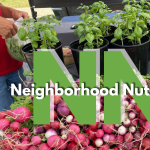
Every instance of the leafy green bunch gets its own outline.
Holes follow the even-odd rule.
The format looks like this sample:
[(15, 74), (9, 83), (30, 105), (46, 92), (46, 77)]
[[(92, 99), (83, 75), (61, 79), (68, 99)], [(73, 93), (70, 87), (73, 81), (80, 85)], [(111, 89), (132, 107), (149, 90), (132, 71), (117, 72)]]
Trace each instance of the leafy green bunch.
[[(149, 14), (144, 8), (144, 12), (141, 6), (141, 9), (140, 7), (137, 7), (141, 5), (137, 4), (131, 4), (132, 1), (128, 0), (124, 0), (123, 3), (126, 2), (128, 2), (129, 3), (124, 6), (125, 13), (119, 13), (114, 16), (112, 20), (112, 23), (118, 27), (115, 31), (114, 34), (114, 39), (112, 39), (111, 43), (112, 43), (118, 40), (121, 40), (122, 44), (123, 46), (124, 44), (123, 42), (126, 38), (130, 44), (131, 43), (133, 44), (131, 45), (141, 44), (141, 38), (148, 34), (149, 32), (147, 27), (147, 23), (150, 18)], [(137, 6), (135, 7), (135, 5), (139, 5)]]
[(102, 31), (97, 27), (97, 23), (98, 24), (92, 16), (87, 17), (84, 21), (83, 21), (76, 24), (77, 28), (77, 30), (76, 28), (74, 32), (76, 35), (77, 33), (80, 39), (79, 42), (80, 45), (82, 42), (86, 42), (84, 44), (84, 49), (92, 49), (96, 47), (97, 48), (99, 48), (103, 43), (102, 35)]
[(35, 22), (35, 20), (34, 19), (30, 19), (28, 18), (21, 21), (22, 23), (23, 28), (20, 28), (18, 31), (18, 38), (19, 36), (20, 40), (25, 41), (30, 40), (32, 45), (33, 49), (34, 50), (38, 48), (38, 41), (42, 42), (41, 43), (40, 47), (41, 49), (45, 49), (49, 48), (50, 49), (55, 47), (55, 45), (60, 41), (57, 38), (57, 33), (55, 29), (54, 31), (54, 25), (53, 27), (52, 23), (59, 24), (60, 26), (60, 21), (58, 21), (54, 15), (48, 15), (40, 18), (40, 20), (44, 20), (47, 22), (45, 23), (39, 22)]
[(103, 37), (104, 36), (108, 36), (109, 34), (110, 29), (110, 25), (112, 22), (110, 18), (110, 16), (109, 18), (106, 14), (110, 13), (112, 10), (110, 10), (106, 4), (103, 3), (105, 2), (100, 1), (98, 2), (96, 2), (91, 5), (90, 8), (89, 12), (92, 13), (93, 16), (99, 24), (98, 25), (97, 27), (101, 29)]

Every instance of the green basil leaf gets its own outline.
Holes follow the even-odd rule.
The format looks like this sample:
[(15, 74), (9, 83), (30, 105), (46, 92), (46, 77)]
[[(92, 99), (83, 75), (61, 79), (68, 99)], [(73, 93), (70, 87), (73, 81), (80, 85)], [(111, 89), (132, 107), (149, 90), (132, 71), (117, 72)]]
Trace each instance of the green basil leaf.
[(132, 22), (133, 20), (132, 19), (128, 19), (127, 24), (128, 28), (131, 29), (132, 29), (133, 25)]
[(38, 43), (37, 42), (33, 42), (31, 43), (33, 48), (38, 48)]
[(111, 43), (113, 43), (118, 39), (115, 38), (114, 37), (111, 41)]
[(86, 40), (90, 43), (92, 43), (94, 39), (94, 35), (90, 33), (88, 33), (85, 37)]
[(27, 35), (27, 31), (23, 28), (21, 28), (19, 29), (17, 34), (20, 40), (24, 41), (24, 39), (25, 39)]
[(122, 30), (119, 28), (117, 28), (114, 33), (114, 37), (117, 39), (120, 39), (122, 35)]
[(82, 13), (79, 17), (79, 20), (84, 20), (85, 16), (86, 16), (84, 12), (83, 15)]
[(79, 44), (85, 41), (85, 39), (84, 35), (82, 35), (79, 41)]
[(141, 38), (142, 34), (142, 29), (138, 26), (136, 26), (134, 30), (134, 34), (139, 38)]

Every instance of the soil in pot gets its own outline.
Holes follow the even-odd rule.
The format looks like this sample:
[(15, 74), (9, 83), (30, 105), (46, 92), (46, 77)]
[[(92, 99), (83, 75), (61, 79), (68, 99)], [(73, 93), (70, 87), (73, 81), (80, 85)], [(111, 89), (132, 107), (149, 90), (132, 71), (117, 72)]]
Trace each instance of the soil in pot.
[[(29, 44), (24, 45), (21, 50), (23, 52), (27, 62), (31, 71), (33, 72), (33, 56), (32, 47), (31, 43), (27, 43)], [(55, 47), (56, 52), (64, 64), (63, 52), (62, 51), (62, 46), (61, 42), (58, 42), (56, 46)], [(38, 42), (38, 48), (40, 49), (41, 42)]]
[(113, 44), (113, 48), (116, 49), (125, 49), (131, 59), (141, 74), (142, 75), (146, 75), (150, 73), (150, 40), (149, 36), (144, 36), (141, 40), (141, 44), (137, 45), (131, 45), (133, 44), (126, 39), (123, 41), (124, 45), (122, 47), (122, 44), (120, 40), (118, 40), (114, 43), (111, 44)]
[[(80, 44), (79, 45), (79, 40), (72, 42), (69, 46), (70, 50), (71, 49), (73, 55), (74, 61), (77, 69), (78, 75), (79, 73), (79, 63), (80, 65), (79, 58), (79, 52), (82, 51), (83, 51), (83, 49), (85, 42), (84, 42)], [(104, 51), (108, 51), (108, 47), (109, 43), (107, 39), (102, 39), (104, 40), (103, 43), (103, 44), (100, 48), (101, 52), (100, 50), (100, 75), (104, 75)], [(93, 49), (97, 49), (96, 47)]]

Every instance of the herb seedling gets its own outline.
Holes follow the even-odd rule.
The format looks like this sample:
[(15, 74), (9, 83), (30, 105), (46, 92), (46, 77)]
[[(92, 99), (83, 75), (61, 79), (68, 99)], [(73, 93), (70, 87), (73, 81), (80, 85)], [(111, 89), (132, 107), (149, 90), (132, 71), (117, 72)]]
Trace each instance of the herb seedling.
[[(147, 30), (147, 25), (146, 23), (149, 17), (150, 16), (145, 16), (145, 14), (143, 12), (139, 13), (139, 9), (138, 9), (134, 6), (130, 4), (132, 2), (129, 0), (125, 0), (122, 2), (127, 2), (129, 3), (124, 6), (125, 13), (121, 13), (116, 15), (112, 20), (113, 24), (119, 27), (114, 31), (114, 39), (112, 39), (111, 43), (112, 43), (118, 40), (121, 40), (122, 44), (123, 45), (124, 45), (123, 41), (126, 39), (128, 39), (128, 44), (132, 43), (132, 45), (141, 44), (141, 38), (148, 34), (149, 32)], [(144, 16), (145, 20), (144, 22), (143, 18)]]
[(34, 19), (24, 19), (22, 22), (23, 28), (20, 28), (18, 31), (18, 37), (23, 41), (30, 40), (34, 51), (35, 50), (38, 48), (38, 41), (41, 42), (40, 48), (43, 49), (48, 49), (55, 48), (55, 45), (60, 41), (57, 38), (57, 33), (54, 29), (54, 25), (53, 27), (52, 23), (59, 24), (60, 26), (60, 21), (58, 21), (54, 15), (49, 15), (39, 18), (47, 21), (46, 22), (46, 23), (37, 22), (36, 23)]

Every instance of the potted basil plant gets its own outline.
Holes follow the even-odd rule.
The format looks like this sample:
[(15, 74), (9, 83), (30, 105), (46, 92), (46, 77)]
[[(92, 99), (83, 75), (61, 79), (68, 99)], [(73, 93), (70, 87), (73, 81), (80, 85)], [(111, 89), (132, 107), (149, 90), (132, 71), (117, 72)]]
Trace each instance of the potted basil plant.
[(78, 34), (79, 38), (80, 39), (73, 42), (69, 45), (69, 47), (72, 51), (72, 52), (76, 66), (78, 72), (79, 74), (79, 52), (82, 51), (84, 50), (82, 49), (98, 49), (102, 50), (100, 52), (101, 61), (100, 62), (100, 71), (103, 76), (104, 72), (104, 51), (106, 51), (108, 50), (108, 46), (109, 44), (108, 40), (104, 39), (103, 36), (101, 29), (99, 28), (98, 27), (99, 22), (97, 22), (97, 21), (93, 16), (88, 13), (87, 14), (89, 7), (87, 6), (83, 6), (85, 9), (86, 10), (84, 16), (82, 13), (80, 17), (81, 21), (83, 18), (84, 20), (76, 24), (76, 28), (77, 27), (74, 31), (75, 34)]
[(49, 15), (47, 16), (42, 17), (39, 19), (47, 21), (45, 22), (47, 23), (36, 22), (32, 19), (24, 19), (22, 22), (23, 28), (20, 28), (18, 31), (18, 37), (23, 41), (30, 40), (30, 43), (27, 44), (23, 46), (21, 50), (23, 53), (30, 68), (33, 73), (33, 52), (36, 51), (38, 50), (36, 49), (55, 49), (56, 51), (56, 52), (62, 61), (63, 62), (64, 62), (63, 58), (62, 45), (60, 41), (59, 41), (57, 37), (57, 33), (54, 29), (54, 25), (51, 23), (59, 24), (60, 26), (60, 21), (58, 21), (54, 15)]
[[(149, 62), (150, 64), (150, 50), (149, 52), (150, 46), (150, 38), (146, 35), (149, 33), (146, 22), (149, 18), (149, 17), (147, 14), (146, 17), (145, 16), (144, 12), (139, 12), (139, 9), (136, 7), (132, 5), (130, 0), (128, 0), (128, 4), (127, 3), (124, 7), (125, 13), (121, 13), (116, 15), (113, 19), (114, 24), (118, 26), (114, 33), (114, 39), (111, 40), (114, 46), (114, 48), (123, 49), (125, 49), (129, 55), (135, 65), (142, 75), (146, 75), (149, 73), (150, 69)], [(144, 17), (146, 18), (144, 20), (142, 19), (140, 19)], [(122, 2), (126, 2), (127, 0), (125, 0)]]
[[(106, 15), (107, 14), (111, 13), (112, 12), (105, 3), (101, 1), (97, 2), (94, 2), (90, 7), (89, 13), (91, 13), (96, 20), (98, 22), (97, 27), (101, 29), (103, 37), (109, 41), (109, 43), (114, 37), (114, 32), (116, 28), (116, 27), (112, 25), (112, 21), (111, 18)], [(110, 42), (109, 46), (110, 49), (112, 46)]]

